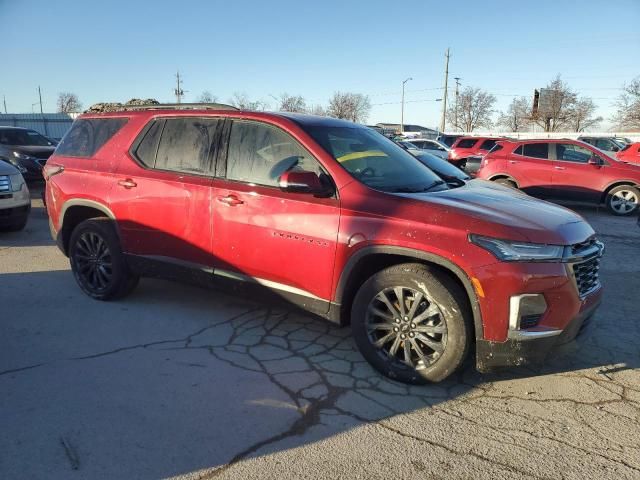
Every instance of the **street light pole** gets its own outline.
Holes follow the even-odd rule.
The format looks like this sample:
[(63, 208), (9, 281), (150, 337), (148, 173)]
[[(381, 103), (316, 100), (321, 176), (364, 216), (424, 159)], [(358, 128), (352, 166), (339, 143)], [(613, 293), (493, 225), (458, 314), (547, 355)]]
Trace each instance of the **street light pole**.
[(408, 81), (412, 80), (411, 76), (402, 82), (402, 88), (401, 109), (401, 117), (400, 130), (400, 134), (402, 134), (404, 130), (404, 103), (405, 85)]
[(442, 113), (440, 129), (442, 133), (445, 131), (446, 121), (446, 108), (447, 104), (448, 84), (448, 70), (450, 54), (448, 48), (445, 55), (446, 62), (445, 65), (444, 93), (443, 98), (443, 106)]

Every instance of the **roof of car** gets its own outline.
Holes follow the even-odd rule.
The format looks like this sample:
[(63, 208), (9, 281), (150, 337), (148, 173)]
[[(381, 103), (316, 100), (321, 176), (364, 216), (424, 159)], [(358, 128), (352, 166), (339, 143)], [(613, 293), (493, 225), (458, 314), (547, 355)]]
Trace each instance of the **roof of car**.
[(23, 127), (5, 126), (0, 126), (0, 129), (5, 130), (30, 130), (32, 129), (23, 128)]

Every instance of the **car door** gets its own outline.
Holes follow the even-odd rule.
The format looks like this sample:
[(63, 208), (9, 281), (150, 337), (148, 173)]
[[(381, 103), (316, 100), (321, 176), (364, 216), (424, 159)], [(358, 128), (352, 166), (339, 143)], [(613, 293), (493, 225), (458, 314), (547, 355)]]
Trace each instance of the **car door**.
[(143, 131), (129, 152), (130, 158), (122, 161), (116, 173), (117, 181), (112, 191), (111, 206), (119, 222), (125, 252), (156, 260), (208, 267), (212, 266), (211, 246), (212, 226), (210, 211), (212, 174), (211, 165), (216, 153), (215, 138), (222, 123), (213, 118), (182, 117), (152, 120)]
[[(606, 168), (607, 164), (602, 155), (598, 155), (595, 149), (593, 150), (577, 143), (559, 143), (552, 143), (553, 167), (553, 197), (561, 199), (596, 202), (600, 200), (604, 187), (604, 178), (602, 168)], [(590, 158), (596, 156), (601, 163), (600, 165), (588, 163)]]
[(512, 154), (508, 156), (506, 163), (507, 171), (516, 181), (520, 189), (536, 196), (545, 197), (549, 195), (552, 185), (552, 174), (553, 166), (549, 156), (549, 143), (545, 142), (533, 142), (529, 143), (525, 143), (517, 147)]
[(320, 312), (327, 312), (332, 292), (332, 281), (340, 214), (339, 200), (336, 195), (323, 198), (310, 194), (284, 192), (278, 188), (278, 177), (295, 164), (294, 168), (326, 175), (319, 162), (290, 135), (278, 127), (257, 121), (233, 120), (227, 139), (227, 160), (224, 174), (215, 180), (213, 212), (215, 234), (213, 242), (213, 253), (221, 265), (214, 273), (244, 281), (257, 282), (267, 286), (286, 298)]

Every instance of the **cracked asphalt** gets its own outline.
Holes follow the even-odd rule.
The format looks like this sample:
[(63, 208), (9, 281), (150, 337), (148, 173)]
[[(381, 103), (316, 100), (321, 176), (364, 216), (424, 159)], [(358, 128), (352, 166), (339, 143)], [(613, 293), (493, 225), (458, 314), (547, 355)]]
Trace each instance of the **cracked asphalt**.
[(299, 312), (209, 290), (145, 278), (131, 298), (111, 303), (94, 302), (79, 291), (70, 273), (68, 263), (49, 238), (46, 216), (40, 201), (35, 199), (31, 220), (25, 232), (0, 235), (0, 478), (46, 479), (271, 478), (461, 478), (478, 479), (509, 478), (640, 478), (640, 319), (639, 311), (640, 231), (632, 218), (612, 218), (603, 211), (580, 208), (608, 247), (601, 271), (606, 294), (596, 322), (576, 344), (559, 352), (541, 368), (504, 370), (490, 375), (479, 375), (470, 365), (452, 379), (432, 386), (406, 386), (383, 378), (369, 367), (354, 347), (348, 328), (341, 329)]

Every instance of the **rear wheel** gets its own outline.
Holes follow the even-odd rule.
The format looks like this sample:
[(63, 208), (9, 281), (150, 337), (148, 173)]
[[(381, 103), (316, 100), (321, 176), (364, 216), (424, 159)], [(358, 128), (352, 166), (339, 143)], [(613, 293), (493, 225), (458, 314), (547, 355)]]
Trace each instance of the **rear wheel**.
[(467, 354), (471, 340), (471, 321), (465, 296), (459, 285), (442, 273), (420, 264), (402, 264), (385, 269), (369, 278), (362, 286), (356, 296), (352, 308), (352, 329), (355, 341), (361, 353), (373, 367), (388, 377), (403, 382), (416, 384), (441, 381), (449, 376), (461, 366)]
[(493, 180), (496, 183), (510, 188), (517, 189), (517, 185), (514, 181), (507, 178), (500, 178)]
[(622, 185), (614, 188), (607, 194), (606, 201), (607, 207), (612, 214), (622, 216), (632, 214), (638, 210), (640, 203), (640, 191), (635, 187), (628, 185)]
[(123, 255), (118, 237), (110, 220), (106, 218), (94, 218), (82, 222), (74, 229), (70, 239), (69, 250), (69, 256), (72, 270), (79, 286), (85, 293), (95, 299), (102, 300), (109, 300), (123, 297), (131, 293), (138, 283), (139, 277), (131, 273)]

